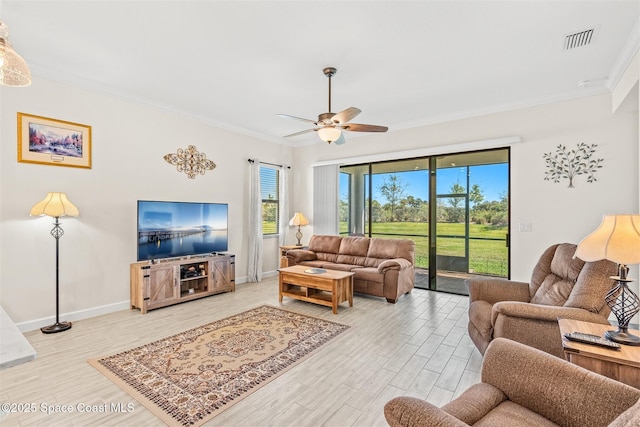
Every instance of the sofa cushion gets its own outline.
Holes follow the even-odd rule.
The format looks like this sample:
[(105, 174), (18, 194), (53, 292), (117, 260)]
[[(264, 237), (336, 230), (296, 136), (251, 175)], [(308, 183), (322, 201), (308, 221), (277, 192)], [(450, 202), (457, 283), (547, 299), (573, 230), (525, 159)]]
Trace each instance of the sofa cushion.
[(575, 254), (576, 244), (557, 244), (550, 266), (550, 270), (533, 296), (530, 302), (534, 304), (561, 306), (566, 302), (570, 295), (585, 262), (572, 256)]
[(547, 426), (552, 427), (556, 427), (559, 425), (538, 414), (509, 400), (503, 402), (474, 424), (474, 426), (489, 427), (511, 427), (515, 426), (522, 427), (543, 427)]
[[(617, 265), (613, 262), (606, 260), (586, 263), (584, 267), (580, 273), (579, 278), (564, 306), (568, 307), (579, 308), (593, 312), (602, 314), (606, 316), (610, 311), (606, 305), (606, 301), (602, 297), (615, 285), (615, 281), (607, 276), (613, 276), (617, 274)], [(600, 312), (605, 308), (607, 312)]]
[(608, 427), (638, 427), (640, 424), (640, 400), (624, 412), (613, 421)]
[(316, 254), (313, 252), (308, 250), (298, 249), (294, 249), (296, 250), (291, 250), (287, 251), (287, 256), (290, 257), (288, 256), (294, 257), (297, 262), (307, 261), (311, 261), (316, 259)]
[(506, 395), (499, 389), (487, 383), (480, 382), (471, 386), (456, 398), (440, 408), (468, 425), (473, 425), (500, 404), (506, 400)]
[(551, 272), (556, 275), (574, 282), (577, 280), (579, 274), (585, 263), (585, 261), (574, 257), (575, 251), (577, 246), (573, 244), (564, 243), (558, 245), (551, 263)]
[(483, 300), (478, 300), (470, 303), (468, 311), (469, 322), (474, 325), (478, 332), (489, 342), (492, 338), (492, 331), (493, 327), (492, 322), (492, 311), (493, 305)]
[(362, 280), (372, 282), (377, 282), (382, 283), (384, 279), (384, 275), (378, 272), (378, 269), (374, 267), (356, 267), (351, 270), (354, 274), (354, 279)]
[(360, 266), (364, 266), (368, 251), (370, 239), (366, 237), (344, 237), (341, 242), (336, 263), (349, 264)]
[(313, 235), (310, 240), (308, 250), (316, 253), (317, 260), (323, 261), (336, 262), (341, 243), (342, 237), (338, 236), (318, 235)]
[(322, 268), (327, 265), (331, 265), (332, 263), (326, 261), (318, 260), (311, 260), (307, 261), (303, 261), (297, 264), (300, 265), (316, 268)]
[(388, 239), (376, 238), (371, 240), (365, 262), (365, 267), (378, 267), (385, 259), (403, 258), (408, 260), (413, 266), (414, 262), (415, 244), (412, 240), (400, 239)]
[(358, 267), (351, 264), (331, 263), (324, 262), (323, 264), (323, 268), (328, 268), (334, 270), (349, 272), (351, 272), (354, 268)]

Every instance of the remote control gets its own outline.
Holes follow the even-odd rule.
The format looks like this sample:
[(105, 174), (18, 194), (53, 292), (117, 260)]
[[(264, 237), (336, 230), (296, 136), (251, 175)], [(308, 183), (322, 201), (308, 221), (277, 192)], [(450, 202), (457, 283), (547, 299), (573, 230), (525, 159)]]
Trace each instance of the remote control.
[(616, 350), (620, 350), (621, 346), (619, 344), (596, 335), (583, 333), (579, 332), (574, 332), (572, 333), (566, 333), (565, 337), (570, 340), (583, 343), (596, 345)]

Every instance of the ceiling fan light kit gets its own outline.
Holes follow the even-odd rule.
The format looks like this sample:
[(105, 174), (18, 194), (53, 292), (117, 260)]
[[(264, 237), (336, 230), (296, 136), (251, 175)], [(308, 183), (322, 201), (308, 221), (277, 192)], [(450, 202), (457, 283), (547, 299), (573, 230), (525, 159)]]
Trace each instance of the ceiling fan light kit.
[(282, 117), (289, 118), (314, 124), (316, 127), (302, 131), (287, 135), (284, 137), (291, 137), (314, 131), (317, 132), (320, 139), (330, 144), (332, 142), (338, 145), (345, 143), (343, 130), (359, 132), (386, 132), (389, 128), (384, 126), (348, 123), (362, 111), (354, 107), (350, 107), (338, 113), (331, 113), (331, 79), (337, 72), (336, 68), (332, 67), (325, 67), (322, 72), (329, 78), (328, 107), (328, 112), (319, 114), (317, 121), (284, 114), (277, 114)]
[(326, 142), (329, 143), (336, 141), (342, 134), (341, 130), (335, 127), (323, 127), (318, 130), (318, 134), (321, 139)]

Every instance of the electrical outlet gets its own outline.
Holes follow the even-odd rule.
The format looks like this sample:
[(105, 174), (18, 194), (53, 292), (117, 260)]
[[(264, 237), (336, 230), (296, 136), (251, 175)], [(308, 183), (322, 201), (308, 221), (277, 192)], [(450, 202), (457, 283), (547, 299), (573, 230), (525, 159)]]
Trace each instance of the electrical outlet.
[(531, 232), (532, 230), (532, 224), (529, 222), (520, 222), (519, 225), (519, 231), (522, 232)]

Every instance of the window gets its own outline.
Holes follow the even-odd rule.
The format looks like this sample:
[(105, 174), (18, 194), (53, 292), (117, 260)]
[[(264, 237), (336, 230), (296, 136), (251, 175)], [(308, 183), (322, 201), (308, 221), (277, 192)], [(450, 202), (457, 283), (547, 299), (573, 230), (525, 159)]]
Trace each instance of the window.
[(266, 166), (260, 166), (260, 178), (262, 205), (263, 235), (277, 235), (279, 227), (278, 221), (279, 215), (279, 178), (278, 169)]
[(491, 149), (352, 165), (340, 166), (340, 234), (364, 234), (371, 237), (407, 238), (415, 242), (415, 287), (464, 294), (467, 290), (464, 280), (474, 275), (509, 278), (509, 165), (510, 153), (508, 148)]

